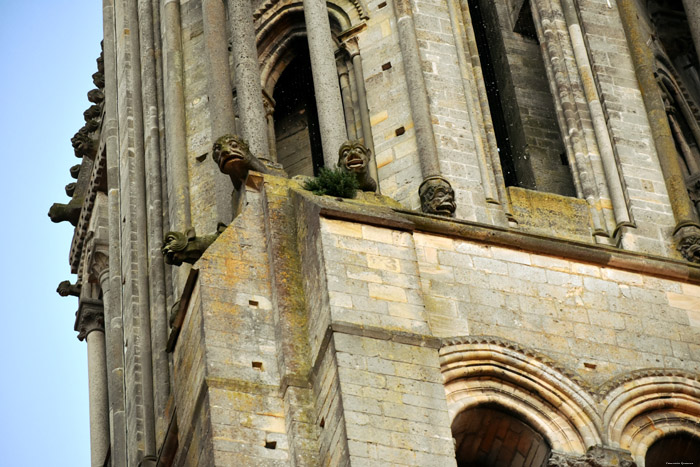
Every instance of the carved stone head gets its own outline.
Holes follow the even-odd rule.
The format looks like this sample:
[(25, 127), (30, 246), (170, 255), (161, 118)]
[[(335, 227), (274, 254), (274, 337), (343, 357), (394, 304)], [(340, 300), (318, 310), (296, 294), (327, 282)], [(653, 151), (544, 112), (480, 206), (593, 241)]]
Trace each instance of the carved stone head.
[(440, 176), (427, 178), (420, 186), (419, 191), (422, 212), (427, 213), (452, 217), (456, 209), (455, 194), (449, 182)]
[(700, 263), (700, 236), (692, 235), (681, 239), (677, 248), (684, 258), (689, 261), (695, 263)]
[(54, 203), (50, 208), (48, 214), (52, 222), (57, 223), (68, 221), (71, 225), (76, 226), (79, 219), (82, 203), (82, 199), (76, 202), (72, 202), (68, 204)]
[(371, 158), (371, 151), (359, 141), (347, 141), (339, 148), (339, 157), (338, 166), (348, 172), (355, 174), (362, 190), (365, 191), (374, 191), (376, 188), (376, 183), (369, 174), (369, 165)]
[(241, 138), (235, 135), (227, 134), (217, 139), (213, 146), (213, 152), (212, 156), (222, 172), (229, 175), (234, 175), (244, 172), (248, 164), (251, 157), (250, 151), (246, 142)]
[(81, 158), (86, 156), (91, 159), (94, 158), (96, 149), (94, 140), (86, 128), (82, 127), (74, 136), (71, 141), (76, 156)]
[(339, 148), (339, 158), (338, 165), (349, 172), (353, 172), (359, 175), (367, 171), (370, 158), (370, 150), (364, 146), (360, 141), (347, 141)]
[(79, 296), (81, 288), (79, 284), (73, 284), (68, 280), (64, 280), (58, 284), (57, 290), (56, 290), (58, 294), (62, 297), (73, 296)]
[(185, 252), (190, 241), (194, 240), (195, 236), (194, 229), (189, 229), (186, 233), (171, 231), (166, 233), (164, 237), (164, 242), (161, 251), (167, 264), (178, 266), (187, 261), (187, 255)]

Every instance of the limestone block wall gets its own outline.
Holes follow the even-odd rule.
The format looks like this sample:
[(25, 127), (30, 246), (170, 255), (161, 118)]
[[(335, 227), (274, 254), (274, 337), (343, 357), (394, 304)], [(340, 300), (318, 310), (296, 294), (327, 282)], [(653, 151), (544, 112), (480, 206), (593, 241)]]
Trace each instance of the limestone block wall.
[(261, 200), (254, 191), (249, 191), (246, 209), (207, 251), (197, 264), (199, 279), (193, 293), (174, 355), (175, 377), (174, 382), (179, 431), (179, 450), (174, 465), (288, 465), (289, 447), (286, 433), (284, 403), (279, 393), (280, 381), (269, 273)]
[(499, 336), (545, 353), (597, 385), (622, 372), (649, 367), (685, 369), (692, 372), (700, 370), (700, 330), (696, 311), (700, 290), (697, 286), (579, 262), (420, 232), (411, 233), (336, 220), (323, 220), (324, 250), (340, 258), (334, 249), (345, 249), (354, 264), (339, 262), (327, 263), (332, 320), (441, 337), (464, 335), (484, 335)]
[[(456, 465), (452, 423), (460, 412), (484, 404), (502, 403), (545, 437), (552, 450), (569, 455), (583, 455), (588, 447), (603, 445), (632, 450), (621, 435), (630, 429), (616, 413), (631, 408), (623, 401), (638, 396), (631, 390), (641, 377), (678, 378), (679, 382), (700, 371), (700, 285), (620, 268), (495, 245), (486, 239), (417, 228), (416, 218), (392, 211), (380, 198), (341, 201), (300, 191), (296, 182), (275, 177), (254, 175), (247, 185), (243, 211), (194, 266), (199, 272), (174, 354), (174, 389), (179, 445), (174, 465), (375, 465), (386, 463), (409, 465)], [(518, 455), (542, 456), (547, 453), (536, 447)], [(528, 419), (532, 406), (546, 418)], [(571, 248), (597, 248), (571, 242)]]

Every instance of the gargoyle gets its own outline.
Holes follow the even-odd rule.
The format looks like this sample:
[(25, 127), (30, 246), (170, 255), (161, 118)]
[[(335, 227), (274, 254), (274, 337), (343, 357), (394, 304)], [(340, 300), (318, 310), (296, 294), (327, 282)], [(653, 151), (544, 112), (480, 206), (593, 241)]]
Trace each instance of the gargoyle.
[(450, 217), (453, 216), (456, 209), (455, 194), (449, 182), (445, 179), (439, 176), (426, 178), (419, 188), (419, 194), (421, 202), (421, 208), (424, 213), (436, 214)]
[(680, 240), (677, 248), (684, 258), (689, 261), (695, 263), (700, 263), (700, 236), (695, 235), (691, 235), (685, 237)]
[(240, 189), (249, 171), (252, 170), (264, 173), (268, 173), (267, 167), (256, 157), (251, 153), (246, 142), (238, 136), (227, 134), (217, 139), (213, 146), (213, 151), (212, 158), (218, 165), (221, 172), (229, 175), (236, 190)]
[(226, 228), (225, 224), (219, 223), (215, 234), (197, 237), (193, 227), (189, 229), (184, 233), (172, 231), (165, 234), (164, 241), (161, 251), (167, 264), (179, 266), (185, 263), (194, 264), (201, 256), (204, 252)]
[(369, 165), (371, 157), (371, 151), (367, 148), (359, 141), (347, 141), (339, 148), (339, 157), (338, 166), (347, 172), (354, 173), (359, 183), (359, 188), (363, 191), (375, 192), (377, 187), (375, 180), (372, 179), (369, 173)]
[(48, 215), (52, 222), (56, 223), (68, 221), (71, 225), (76, 226), (79, 218), (82, 205), (82, 200), (75, 201), (73, 200), (68, 204), (54, 203), (49, 210)]
[(58, 284), (56, 291), (61, 297), (74, 296), (79, 297), (81, 290), (81, 285), (76, 283), (77, 284), (73, 284), (68, 280), (64, 280)]
[(76, 157), (80, 158), (87, 157), (90, 159), (94, 159), (96, 152), (96, 143), (93, 137), (91, 136), (86, 127), (83, 127), (75, 134), (71, 141)]

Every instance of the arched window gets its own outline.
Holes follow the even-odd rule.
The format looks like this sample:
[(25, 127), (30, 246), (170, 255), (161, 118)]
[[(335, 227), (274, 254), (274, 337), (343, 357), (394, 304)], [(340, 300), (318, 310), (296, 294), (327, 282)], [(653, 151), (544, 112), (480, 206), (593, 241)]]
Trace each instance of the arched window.
[[(282, 8), (263, 21), (259, 30), (258, 49), (261, 65), (263, 88), (267, 98), (269, 133), (274, 135), (270, 142), (272, 152), (290, 176), (300, 175), (315, 176), (319, 169), (337, 157), (337, 153), (324, 155), (319, 116), (313, 78), (313, 67), (309, 52), (303, 6), (298, 2)], [(336, 75), (342, 103), (342, 114), (336, 117), (342, 120), (343, 134), (348, 141), (358, 139), (371, 149), (372, 144), (368, 118), (366, 124), (361, 123), (361, 108), (366, 109), (366, 102), (360, 102), (360, 96), (364, 94), (364, 81), (357, 68), (359, 64), (359, 53), (354, 37), (362, 18), (352, 3), (342, 7), (329, 3), (328, 8), (332, 40), (336, 62)]]
[(540, 467), (546, 465), (551, 449), (544, 437), (524, 421), (497, 406), (486, 405), (468, 409), (457, 415), (452, 424), (452, 431), (455, 442), (456, 455), (458, 467), (508, 467), (512, 466), (531, 467)]

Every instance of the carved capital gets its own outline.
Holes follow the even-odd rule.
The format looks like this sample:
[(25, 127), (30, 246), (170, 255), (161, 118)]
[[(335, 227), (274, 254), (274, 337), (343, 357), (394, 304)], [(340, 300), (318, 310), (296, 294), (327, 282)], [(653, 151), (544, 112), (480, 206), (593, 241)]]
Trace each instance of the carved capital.
[(99, 250), (94, 253), (92, 257), (91, 272), (93, 276), (97, 278), (101, 283), (103, 279), (103, 275), (109, 273), (109, 256), (104, 252)]
[(82, 341), (86, 338), (89, 333), (95, 331), (99, 331), (104, 332), (104, 321), (103, 304), (101, 300), (89, 299), (83, 299), (80, 303), (79, 308), (76, 314), (76, 320), (74, 329), (78, 332), (78, 339)]
[(452, 217), (456, 209), (455, 194), (449, 182), (441, 176), (433, 176), (425, 179), (419, 188), (419, 194), (421, 202), (421, 210), (426, 213)]
[(584, 456), (577, 456), (553, 451), (547, 464), (548, 467), (607, 467), (611, 466), (628, 467), (636, 467), (636, 463), (632, 459), (630, 452), (601, 446), (592, 446)]

